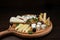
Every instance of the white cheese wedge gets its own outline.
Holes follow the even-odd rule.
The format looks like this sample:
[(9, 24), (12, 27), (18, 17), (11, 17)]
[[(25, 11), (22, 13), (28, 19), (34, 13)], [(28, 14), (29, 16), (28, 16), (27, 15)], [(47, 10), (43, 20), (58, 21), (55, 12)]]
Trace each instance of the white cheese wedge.
[(41, 25), (37, 25), (37, 30), (39, 31), (41, 27)]
[(45, 29), (47, 27), (46, 24), (42, 24), (41, 27), (43, 29)]
[(23, 18), (23, 19), (25, 23), (28, 19), (27, 18)]
[(10, 19), (10, 23), (21, 23), (19, 22), (24, 23), (24, 21), (15, 17), (11, 17)]
[(33, 15), (30, 17), (35, 18), (36, 18), (36, 15)]
[(41, 22), (37, 22), (37, 25), (41, 25), (42, 23)]
[(30, 16), (26, 16), (26, 19), (30, 19)]
[(23, 15), (22, 18), (25, 18), (27, 16)]
[(16, 18), (23, 18), (21, 16), (17, 15)]

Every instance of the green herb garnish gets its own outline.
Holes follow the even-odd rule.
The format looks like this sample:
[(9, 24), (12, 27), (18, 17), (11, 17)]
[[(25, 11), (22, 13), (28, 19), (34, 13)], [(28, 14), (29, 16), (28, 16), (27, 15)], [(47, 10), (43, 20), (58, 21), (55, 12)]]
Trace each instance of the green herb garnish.
[(38, 18), (31, 18), (33, 19), (28, 19), (26, 23), (32, 24), (30, 23), (37, 23), (38, 22)]
[(15, 25), (18, 26), (20, 24), (18, 23)]
[(30, 19), (28, 19), (26, 23), (30, 23)]
[(28, 34), (32, 34), (34, 33), (30, 30), (29, 32), (28, 30)]
[(35, 18), (35, 21), (38, 22), (38, 18)]
[(38, 22), (38, 18), (31, 18), (36, 22)]

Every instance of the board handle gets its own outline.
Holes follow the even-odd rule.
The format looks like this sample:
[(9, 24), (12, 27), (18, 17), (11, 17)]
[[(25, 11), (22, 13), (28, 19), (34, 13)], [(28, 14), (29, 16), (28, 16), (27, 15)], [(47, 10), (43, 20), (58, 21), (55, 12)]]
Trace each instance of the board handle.
[(0, 32), (0, 37), (8, 34), (11, 33), (10, 28), (11, 30), (11, 26), (9, 26), (9, 28), (7, 30)]
[(0, 32), (0, 37), (9, 33), (11, 32), (7, 30), (4, 31)]
[(14, 27), (15, 23), (12, 28), (11, 24), (8, 29), (4, 31), (0, 32), (0, 37), (10, 33), (13, 33), (14, 31), (14, 29), (15, 25)]

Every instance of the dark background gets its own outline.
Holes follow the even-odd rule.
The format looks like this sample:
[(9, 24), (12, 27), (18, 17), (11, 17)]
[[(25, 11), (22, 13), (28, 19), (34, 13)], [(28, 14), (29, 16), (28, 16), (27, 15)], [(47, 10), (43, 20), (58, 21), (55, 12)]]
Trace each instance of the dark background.
[(14, 0), (16, 1), (10, 0), (1, 0), (0, 3), (0, 31), (4, 31), (4, 30), (8, 29), (9, 25), (9, 18), (12, 16), (21, 15), (30, 13), (33, 14), (37, 14), (37, 15), (42, 12), (46, 12), (49, 17), (50, 15), (51, 19), (51, 20), (53, 24), (53, 28), (51, 32), (52, 33), (50, 33), (47, 35), (43, 37), (35, 38), (30, 39), (26, 38), (27, 39), (19, 37), (18, 37), (14, 35), (9, 34), (11, 35), (7, 35), (1, 38), (0, 40), (21, 40), (19, 39), (24, 40), (59, 40), (60, 38), (60, 1), (58, 0), (33, 0), (35, 1), (31, 0), (33, 1), (29, 0)]

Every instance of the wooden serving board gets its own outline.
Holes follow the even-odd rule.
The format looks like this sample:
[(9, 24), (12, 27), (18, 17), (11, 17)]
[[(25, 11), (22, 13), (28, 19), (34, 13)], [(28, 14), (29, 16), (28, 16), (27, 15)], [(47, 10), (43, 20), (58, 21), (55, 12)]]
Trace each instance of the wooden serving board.
[(41, 37), (48, 34), (50, 31), (51, 33), (52, 27), (52, 23), (51, 21), (51, 25), (45, 29), (40, 31), (41, 32), (32, 33), (34, 34), (22, 33), (18, 32), (14, 30), (14, 29), (16, 25), (16, 24), (11, 25), (13, 26), (9, 26), (9, 28), (7, 30), (0, 32), (0, 37), (1, 37), (10, 33), (12, 33), (18, 36), (26, 38), (32, 38)]

